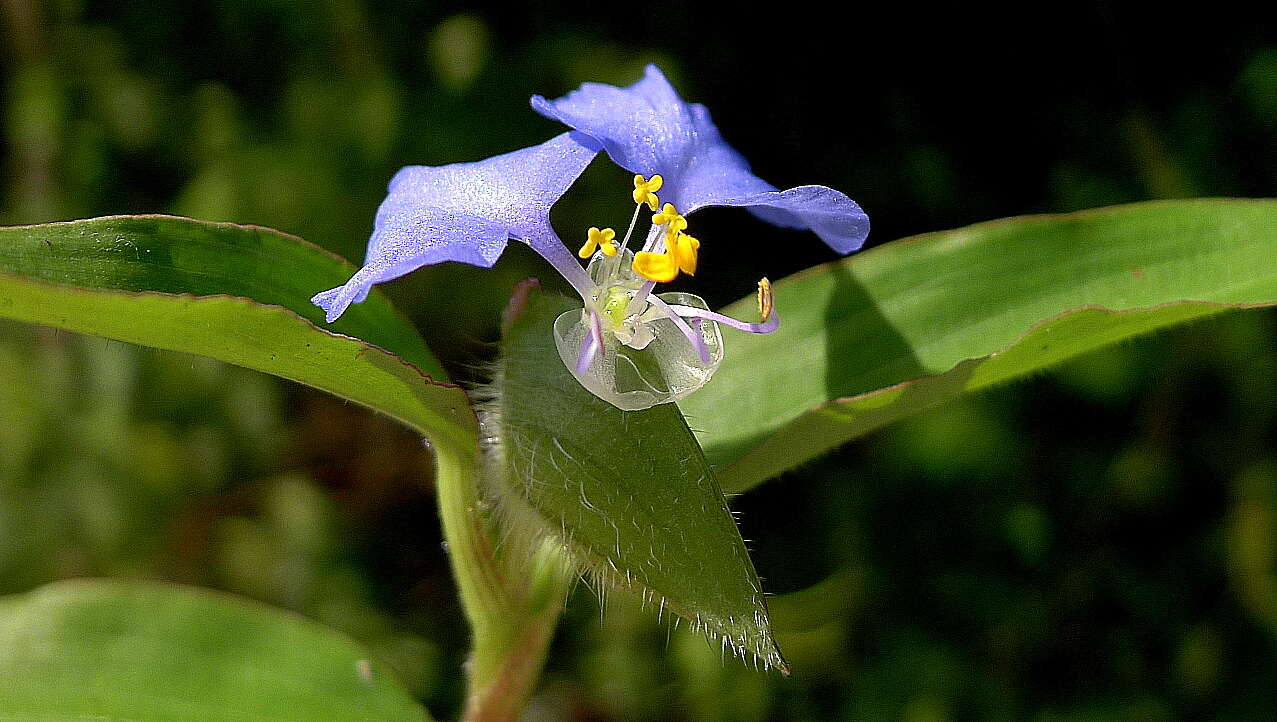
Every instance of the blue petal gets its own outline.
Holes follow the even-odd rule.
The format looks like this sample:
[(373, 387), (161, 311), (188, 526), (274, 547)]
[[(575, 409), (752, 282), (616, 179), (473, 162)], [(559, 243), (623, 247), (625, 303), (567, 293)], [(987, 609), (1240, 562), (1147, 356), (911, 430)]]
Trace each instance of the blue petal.
[(807, 185), (780, 191), (775, 190), (752, 193), (731, 194), (726, 192), (702, 203), (700, 207), (709, 206), (731, 206), (746, 207), (758, 218), (781, 227), (812, 231), (834, 250), (844, 255), (857, 250), (862, 246), (869, 232), (870, 226), (868, 217), (858, 205), (843, 193), (825, 186)]
[(823, 186), (801, 186), (783, 192), (751, 173), (748, 161), (724, 141), (704, 105), (684, 103), (657, 67), (649, 64), (642, 80), (626, 89), (590, 82), (554, 101), (535, 95), (531, 101), (535, 110), (595, 139), (618, 165), (642, 175), (662, 174), (666, 182), (660, 196), (686, 214), (706, 206), (747, 206), (758, 218), (785, 227), (812, 230), (837, 252), (848, 253), (859, 248), (868, 234), (869, 220), (857, 204), (842, 193)]
[(662, 197), (670, 193), (670, 184), (676, 180), (691, 158), (696, 155), (696, 121), (688, 104), (682, 101), (656, 65), (649, 65), (642, 80), (626, 88), (596, 83), (585, 83), (579, 89), (551, 102), (538, 95), (531, 98), (532, 109), (551, 119), (557, 120), (595, 139), (617, 164), (633, 172), (649, 176), (655, 173), (665, 175), (665, 188)]
[(480, 161), (436, 167), (411, 166), (401, 169), (390, 182), (388, 195), (379, 208), (363, 266), (345, 285), (316, 295), (311, 301), (325, 310), (328, 323), (337, 319), (351, 303), (363, 301), (372, 285), (394, 279), (423, 266), (450, 261), (492, 267), (511, 238), (526, 242), (558, 269), (575, 288), (588, 291), (591, 280), (554, 232), (549, 221), (549, 209), (570, 186), (599, 151), (595, 143), (577, 133), (564, 133), (542, 144)]

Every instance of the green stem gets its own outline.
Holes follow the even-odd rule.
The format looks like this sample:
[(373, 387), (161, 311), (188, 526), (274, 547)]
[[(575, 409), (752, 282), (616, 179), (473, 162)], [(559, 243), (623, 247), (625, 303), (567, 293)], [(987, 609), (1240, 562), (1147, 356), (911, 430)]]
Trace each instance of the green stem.
[(483, 511), (478, 484), (479, 460), (477, 450), (461, 449), (444, 443), (436, 446), (438, 502), (452, 569), (460, 591), (461, 601), (472, 630), (472, 651), (467, 665), (468, 685), (465, 718), (468, 722), (514, 719), (537, 682), (566, 595), (568, 576), (556, 553), (546, 547), (534, 557), (532, 574), (507, 574), (495, 549), (491, 527)]

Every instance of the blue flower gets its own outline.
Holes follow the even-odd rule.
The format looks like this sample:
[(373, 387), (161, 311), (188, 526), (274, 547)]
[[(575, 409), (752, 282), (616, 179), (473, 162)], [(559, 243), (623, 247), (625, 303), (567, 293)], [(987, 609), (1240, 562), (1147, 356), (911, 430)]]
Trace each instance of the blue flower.
[[(511, 238), (527, 243), (559, 271), (580, 295), (585, 308), (561, 314), (554, 324), (555, 341), (564, 364), (586, 389), (624, 410), (636, 410), (682, 398), (705, 385), (723, 359), (720, 324), (751, 333), (769, 333), (779, 328), (769, 281), (763, 278), (758, 287), (759, 323), (748, 323), (709, 311), (701, 298), (685, 293), (652, 294), (655, 284), (696, 272), (700, 241), (689, 235), (686, 215), (705, 206), (739, 206), (778, 226), (812, 230), (840, 254), (858, 250), (868, 232), (868, 219), (858, 205), (838, 191), (822, 186), (802, 186), (782, 191), (753, 175), (743, 157), (724, 142), (703, 106), (682, 101), (656, 66), (648, 66), (644, 79), (626, 89), (591, 83), (553, 102), (534, 95), (533, 109), (574, 129), (539, 145), (477, 162), (436, 167), (406, 166), (391, 181), (387, 198), (379, 208), (364, 265), (345, 285), (317, 294), (313, 299), (332, 323), (351, 303), (363, 301), (372, 285), (398, 277), (423, 266), (452, 260), (491, 268)], [(636, 205), (628, 229), (618, 245), (614, 229), (591, 227), (577, 255), (591, 261), (584, 270), (549, 224), (549, 210), (601, 149), (635, 176), (631, 196)], [(643, 208), (653, 211), (645, 242), (637, 252), (627, 248)]]
[(389, 194), (378, 209), (363, 267), (344, 285), (318, 294), (311, 301), (325, 310), (328, 323), (335, 321), (351, 303), (364, 301), (372, 285), (391, 280), (427, 265), (451, 261), (491, 268), (511, 238), (523, 241), (548, 260), (584, 298), (591, 292), (592, 282), (550, 226), (549, 210), (598, 154), (597, 144), (577, 133), (564, 133), (542, 144), (476, 162), (435, 167), (409, 166), (400, 170), (389, 183)]
[(656, 65), (648, 65), (643, 79), (625, 88), (590, 82), (554, 101), (535, 95), (531, 101), (533, 109), (595, 139), (615, 163), (631, 172), (645, 176), (660, 175), (664, 182), (661, 197), (685, 215), (708, 206), (742, 206), (763, 220), (787, 228), (812, 230), (836, 252), (847, 254), (860, 248), (869, 232), (869, 219), (857, 204), (839, 191), (820, 185), (801, 186), (782, 191), (752, 174), (745, 158), (724, 141), (704, 106), (683, 101)]

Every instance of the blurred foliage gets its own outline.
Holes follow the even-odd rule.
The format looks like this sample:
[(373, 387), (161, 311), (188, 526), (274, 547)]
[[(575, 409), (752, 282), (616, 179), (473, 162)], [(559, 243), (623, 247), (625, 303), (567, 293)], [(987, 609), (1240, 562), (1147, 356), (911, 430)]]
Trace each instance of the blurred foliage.
[[(824, 183), (848, 191), (875, 219), (874, 242), (1001, 216), (1181, 195), (1272, 195), (1277, 176), (1277, 27), (1254, 8), (1164, 17), (1101, 2), (1032, 8), (1030, 18), (975, 9), (860, 8), (852, 26), (793, 11), (720, 13), (709, 4), (663, 7), (659, 13), (571, 2), (510, 7), (330, 2), (122, 3), (14, 0), (1, 4), (4, 100), (0, 222), (25, 223), (115, 213), (160, 211), (279, 227), (358, 260), (386, 181), (400, 165), (466, 161), (531, 144), (559, 131), (527, 110), (530, 93), (559, 94), (586, 80), (629, 83), (645, 62), (659, 61), (686, 97), (707, 103), (726, 136), (775, 184)], [(1277, 485), (1275, 316), (1241, 313), (1090, 355), (1048, 376), (947, 407), (879, 434), (734, 500), (766, 586), (780, 595), (774, 606), (780, 641), (796, 672), (787, 680), (719, 660), (722, 652), (625, 601), (577, 591), (528, 719), (1170, 719), (1187, 716), (1250, 718), (1277, 705)], [(332, 399), (205, 360), (5, 323), (0, 339), (0, 591), (21, 591), (55, 578), (86, 575), (157, 577), (227, 589), (301, 612), (361, 639), (442, 717), (457, 711), (465, 635), (438, 535), (427, 454), (411, 434)], [(527, 274), (547, 275), (538, 258), (514, 244), (495, 271), (447, 266), (420, 271), (388, 288), (461, 378), (482, 379), (508, 289)], [(759, 275), (781, 276), (830, 257), (808, 236), (764, 229), (732, 211), (697, 214), (705, 270), (694, 285), (715, 306), (745, 293)], [(625, 174), (598, 162), (554, 213), (561, 231), (625, 222)]]
[[(313, 417), (304, 408), (285, 418), (280, 384), (271, 377), (197, 356), (162, 352), (5, 321), (0, 326), (0, 449), (0, 592), (15, 593), (58, 578), (100, 575), (165, 579), (226, 589), (298, 611), (365, 641), (419, 695), (440, 686), (439, 645), (421, 632), (435, 632), (434, 622), (423, 628), (385, 610), (367, 566), (384, 540), (372, 540), (373, 526), (386, 520), (377, 506), (412, 502), (424, 495), (415, 487), (430, 474), (430, 464), (414, 438), (380, 419), (358, 419), (360, 430), (391, 437), (401, 443), (375, 466), (343, 482), (382, 490), (375, 500), (345, 498), (364, 490), (321, 486), (326, 454), (350, 454), (346, 437), (313, 429), (350, 409)], [(460, 614), (446, 590), (442, 601), (424, 600), (416, 613)], [(379, 457), (376, 443), (357, 443)], [(446, 582), (447, 568), (437, 570), (438, 582)], [(425, 512), (434, 512), (428, 500), (419, 501)], [(304, 440), (297, 429), (313, 430)]]

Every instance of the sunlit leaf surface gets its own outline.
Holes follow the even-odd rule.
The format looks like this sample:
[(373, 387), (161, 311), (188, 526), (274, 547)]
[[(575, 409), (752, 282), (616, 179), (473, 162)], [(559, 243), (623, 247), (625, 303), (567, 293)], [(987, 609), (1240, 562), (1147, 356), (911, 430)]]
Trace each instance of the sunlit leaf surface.
[(50, 585), (22, 595), (0, 599), (0, 720), (75, 720), (124, 719), (142, 722), (200, 721), (429, 720), (429, 715), (354, 642), (335, 632), (300, 617), (223, 594), (155, 583), (79, 580)]
[(724, 648), (782, 669), (785, 665), (773, 643), (760, 582), (710, 467), (677, 408), (669, 403), (643, 411), (624, 412), (584, 390), (560, 361), (551, 329), (557, 315), (580, 304), (534, 292), (503, 342), (497, 413), (504, 475), (495, 482), (514, 524), (526, 523), (561, 540), (572, 558), (591, 572), (604, 587), (627, 587), (664, 613), (674, 613), (700, 630), (724, 641)]
[(356, 305), (330, 330), (322, 325), (322, 312), (308, 302), (312, 294), (343, 282), (354, 269), (347, 263), (301, 240), (269, 229), (161, 216), (120, 216), (61, 223), (0, 229), (0, 316), (166, 349), (197, 353), (298, 381), (386, 413), (430, 437), (473, 446), (474, 421), (464, 393), (452, 385), (415, 330), (375, 291), (365, 303)]
[[(705, 389), (679, 403), (728, 491), (742, 491), (849, 440), (954, 397), (1031, 374), (1092, 349), (1153, 330), (1230, 310), (1277, 304), (1277, 202), (1266, 200), (1198, 200), (1138, 204), (1070, 214), (1010, 219), (895, 241), (839, 262), (817, 267), (776, 284), (776, 304), (784, 319), (780, 331), (769, 336), (732, 336), (719, 373)], [(743, 299), (726, 310), (735, 316), (749, 316), (754, 299)]]

